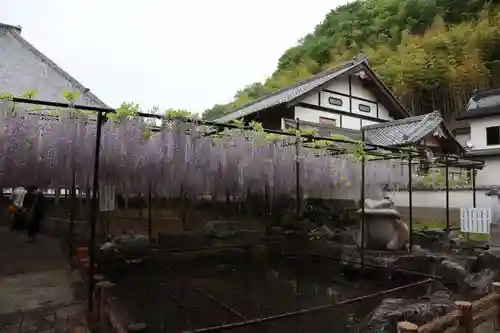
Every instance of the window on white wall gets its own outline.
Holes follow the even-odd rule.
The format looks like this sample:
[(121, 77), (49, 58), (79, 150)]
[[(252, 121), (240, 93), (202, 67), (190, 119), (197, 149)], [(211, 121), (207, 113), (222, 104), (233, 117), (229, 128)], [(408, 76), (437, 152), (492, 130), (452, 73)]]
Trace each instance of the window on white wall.
[(329, 104), (330, 104), (334, 106), (341, 106), (343, 105), (343, 101), (341, 99), (334, 97), (329, 97), (328, 100)]
[(500, 145), (500, 126), (495, 126), (493, 127), (487, 127), (486, 130), (486, 144), (489, 145)]
[(324, 124), (333, 126), (337, 126), (337, 123), (336, 119), (328, 118), (329, 117), (324, 117), (320, 116), (319, 118), (319, 122), (320, 124)]
[(371, 111), (371, 107), (369, 105), (363, 104), (359, 104), (358, 108), (359, 110), (360, 111), (370, 113)]

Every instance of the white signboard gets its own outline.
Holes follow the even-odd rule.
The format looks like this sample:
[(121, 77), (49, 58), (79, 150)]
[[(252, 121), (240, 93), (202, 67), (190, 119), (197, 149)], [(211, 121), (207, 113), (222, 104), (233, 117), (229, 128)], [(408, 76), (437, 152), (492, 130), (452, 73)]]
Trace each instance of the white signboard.
[(115, 200), (116, 202), (115, 188), (109, 184), (105, 184), (101, 183), (99, 189), (99, 203), (100, 211), (111, 211), (115, 210)]

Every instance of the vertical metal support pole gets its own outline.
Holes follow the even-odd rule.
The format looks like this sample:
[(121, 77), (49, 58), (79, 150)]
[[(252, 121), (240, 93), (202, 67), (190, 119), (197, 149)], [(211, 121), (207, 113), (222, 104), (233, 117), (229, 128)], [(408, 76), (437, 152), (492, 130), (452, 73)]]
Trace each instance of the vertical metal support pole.
[(408, 193), (409, 203), (408, 201), (409, 207), (409, 250), (410, 254), (412, 252), (413, 242), (413, 238), (412, 234), (413, 230), (413, 226), (412, 201), (413, 201), (412, 194), (412, 153), (410, 152), (408, 156)]
[(151, 247), (152, 243), (152, 199), (151, 188), (151, 184), (149, 185), (148, 194), (148, 234), (149, 244)]
[[(301, 201), (300, 194), (301, 196), (300, 185), (300, 163), (299, 159), (300, 155), (300, 137), (299, 133), (300, 129), (300, 122), (299, 118), (296, 118), (296, 179), (296, 224), (297, 240), (301, 243), (301, 238), (302, 234), (300, 225), (301, 209)], [(295, 257), (296, 262), (295, 287), (295, 296), (296, 310), (298, 311), (300, 307), (299, 302), (300, 302), (299, 291), (300, 293), (299, 282), (300, 263), (299, 258), (300, 254), (299, 251), (298, 244), (296, 244), (297, 249)], [(300, 316), (296, 316), (296, 324), (295, 331), (299, 333), (300, 327)]]
[[(181, 206), (181, 210), (180, 217), (182, 226), (182, 230), (185, 231), (187, 230), (187, 201), (186, 203), (187, 196), (184, 189), (184, 184), (182, 184), (181, 187), (180, 194)], [(214, 199), (214, 197), (212, 197), (213, 202), (217, 203)], [(216, 205), (216, 207), (216, 213), (218, 210)]]
[(299, 147), (300, 143), (300, 137), (298, 133), (299, 129), (300, 130), (299, 120), (297, 117), (296, 122), (296, 128), (297, 132), (296, 139), (296, 171), (296, 205), (296, 217), (297, 227), (298, 227), (300, 219), (301, 211), (300, 207), (301, 203), (300, 192), (300, 164), (299, 159), (300, 155), (300, 151)]
[(90, 233), (88, 242), (89, 260), (88, 290), (88, 311), (92, 313), (93, 307), (93, 298), (95, 286), (94, 276), (96, 256), (95, 249), (96, 225), (99, 206), (98, 196), (99, 178), (100, 151), (101, 147), (101, 141), (103, 120), (103, 116), (102, 112), (98, 112), (95, 146), (94, 163), (93, 177), (92, 196), (91, 201), (92, 205), (90, 219)]
[(446, 231), (448, 231), (450, 230), (450, 226), (449, 201), (449, 169), (448, 160), (446, 157), (445, 172), (445, 183), (446, 189), (445, 187), (446, 193)]
[(269, 196), (269, 187), (266, 183), (264, 190), (264, 197), (265, 203), (264, 207), (265, 211), (264, 215), (265, 223), (265, 236), (268, 236), (269, 232), (270, 211)]
[(472, 185), (473, 203), (473, 208), (476, 208), (476, 174), (477, 170), (475, 169), (471, 169)]
[(69, 246), (69, 257), (72, 258), (74, 254), (73, 247), (74, 222), (75, 218), (76, 202), (76, 175), (74, 163), (73, 161), (72, 172), (72, 176), (70, 192), (70, 212), (69, 219), (70, 217), (69, 226), (68, 244)]
[[(365, 234), (365, 153), (366, 151), (363, 145), (363, 152), (361, 158), (361, 192), (360, 196), (361, 214), (361, 237), (360, 258), (361, 266), (364, 267)], [(362, 128), (362, 142), (364, 145), (365, 139), (365, 133)]]

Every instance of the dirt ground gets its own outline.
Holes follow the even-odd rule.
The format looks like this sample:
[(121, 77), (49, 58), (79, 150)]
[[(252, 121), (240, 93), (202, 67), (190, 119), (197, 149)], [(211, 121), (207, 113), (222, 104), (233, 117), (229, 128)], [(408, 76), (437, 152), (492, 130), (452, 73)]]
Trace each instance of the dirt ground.
[(46, 333), (59, 332), (87, 332), (84, 307), (82, 301), (75, 292), (79, 281), (78, 275), (74, 274), (68, 266), (67, 261), (60, 247), (60, 241), (39, 235), (37, 243), (32, 244), (26, 242), (27, 238), (24, 233), (15, 232), (4, 226), (0, 226), (0, 233), (0, 329), (0, 333), (42, 332)]
[[(156, 208), (152, 210), (151, 226), (153, 238), (160, 233), (164, 234), (177, 233), (189, 230), (203, 230), (207, 222), (212, 221), (235, 221), (237, 229), (256, 230), (265, 230), (265, 219), (257, 217), (243, 216), (235, 214), (217, 214), (210, 210), (197, 209), (189, 210), (186, 216), (184, 226), (180, 215), (175, 209), (160, 209)], [(139, 234), (148, 234), (148, 210), (129, 209), (127, 210), (123, 209), (118, 211), (108, 212), (100, 212), (98, 229), (109, 227), (109, 235), (117, 235), (125, 232), (132, 231)], [(69, 221), (69, 213), (65, 211), (53, 212), (50, 217), (60, 221)], [(80, 215), (75, 219), (79, 225), (85, 225), (89, 222), (84, 216)]]

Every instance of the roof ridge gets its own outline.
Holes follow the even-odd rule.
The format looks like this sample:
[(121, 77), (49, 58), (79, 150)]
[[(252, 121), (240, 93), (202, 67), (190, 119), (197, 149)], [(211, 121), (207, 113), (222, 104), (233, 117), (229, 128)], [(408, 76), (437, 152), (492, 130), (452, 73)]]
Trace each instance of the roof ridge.
[(4, 23), (0, 22), (0, 29), (5, 29), (10, 31), (11, 30), (15, 30), (19, 32), (20, 33), (22, 31), (22, 27), (19, 25), (17, 25), (17, 26)]
[(72, 76), (60, 67), (48, 57), (45, 55), (32, 44), (23, 37), (15, 30), (8, 30), (9, 33), (24, 46), (37, 56), (59, 74), (75, 86), (85, 94), (95, 103), (101, 106), (109, 108), (109, 106), (91, 92), (89, 88), (87, 88), (78, 81)]
[(350, 60), (342, 63), (337, 66), (333, 67), (321, 72), (304, 79), (295, 82), (291, 85), (283, 88), (281, 88), (275, 91), (262, 96), (252, 101), (231, 110), (228, 114), (232, 113), (257, 103), (268, 98), (287, 91), (298, 87), (312, 81), (347, 67), (363, 61), (358, 61), (355, 59)]
[(382, 127), (387, 127), (405, 124), (418, 121), (422, 121), (428, 114), (424, 114), (424, 115), (409, 117), (404, 118), (390, 121), (381, 123), (379, 123), (363, 126), (363, 129), (368, 130), (374, 129)]
[(473, 94), (472, 99), (476, 100), (481, 98), (497, 94), (500, 94), (500, 87), (490, 87), (492, 88), (479, 89), (475, 89), (473, 92)]

